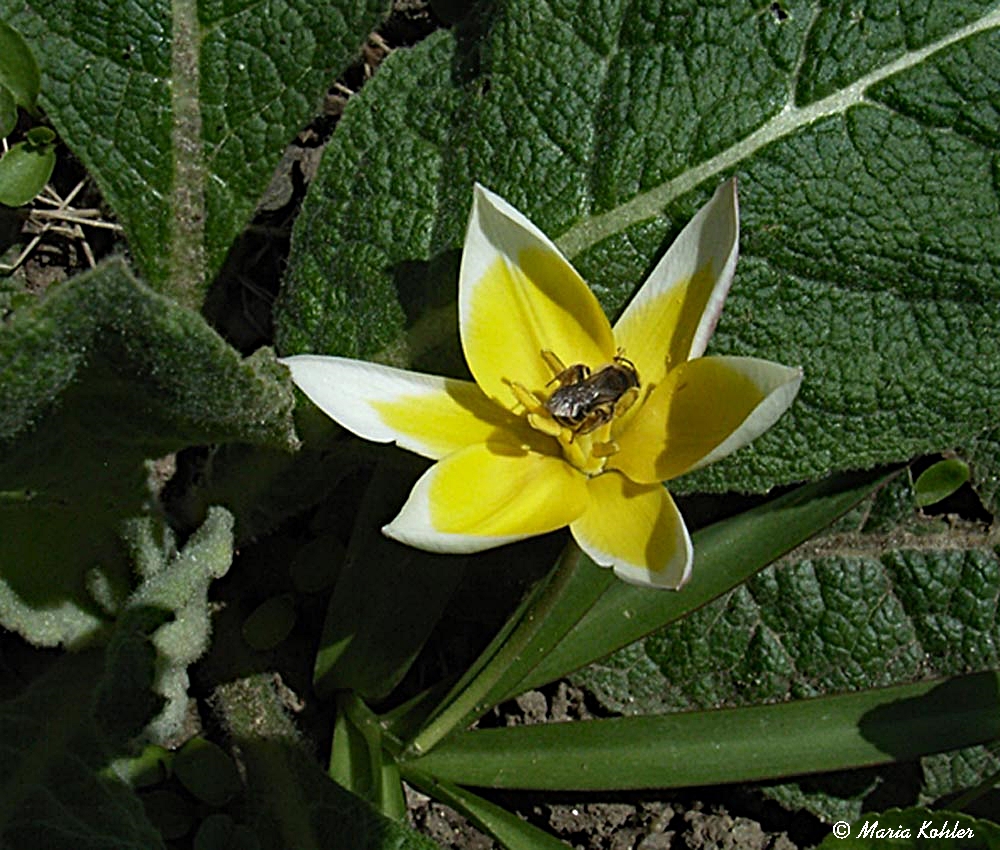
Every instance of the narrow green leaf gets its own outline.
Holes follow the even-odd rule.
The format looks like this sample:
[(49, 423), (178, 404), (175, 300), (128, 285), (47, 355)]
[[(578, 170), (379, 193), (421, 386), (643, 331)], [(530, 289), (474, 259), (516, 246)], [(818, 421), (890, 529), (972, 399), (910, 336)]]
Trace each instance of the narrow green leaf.
[(985, 742), (1000, 737), (1000, 673), (986, 673), (845, 695), (744, 708), (467, 731), (444, 741), (435, 750), (411, 762), (412, 768), (444, 781), (486, 787), (567, 790), (605, 790), (678, 787), (758, 780), (908, 760), (930, 753)]
[(56, 160), (54, 145), (36, 145), (21, 142), (12, 146), (0, 159), (0, 203), (13, 207), (21, 206), (28, 203), (41, 192), (48, 181), (54, 169)]
[(508, 688), (506, 696), (544, 684), (602, 657), (679, 618), (724, 593), (830, 524), (886, 481), (886, 476), (871, 474), (859, 476), (844, 476), (805, 486), (754, 509), (700, 530), (694, 534), (695, 560), (691, 582), (679, 593), (652, 592), (616, 581), (608, 584), (604, 593), (573, 626), (519, 681)]
[(251, 3), (144, 3), (139, 7), (110, 0), (26, 2), (1, 0), (0, 16), (19, 28), (38, 54), (43, 70), (41, 103), (61, 136), (83, 162), (125, 228), (135, 260), (152, 286), (195, 308), (238, 233), (244, 228), (286, 145), (315, 113), (331, 80), (349, 63), (388, 8), (386, 0), (339, 0), (320, 4), (291, 0), (276, 0), (263, 8)]
[(466, 559), (423, 552), (385, 538), (380, 531), (397, 509), (402, 477), (412, 472), (388, 464), (377, 467), (363, 499), (342, 571), (330, 600), (314, 671), (314, 685), (321, 695), (340, 689), (351, 689), (375, 701), (388, 695), (406, 673), (432, 631), (466, 567)]
[(941, 501), (951, 495), (969, 480), (970, 474), (969, 466), (964, 461), (954, 458), (940, 461), (923, 471), (914, 483), (914, 491), (916, 502), (919, 507), (927, 507)]
[[(562, 635), (589, 606), (603, 585), (594, 567), (581, 579), (585, 559), (575, 544), (571, 544), (564, 552), (553, 571), (530, 591), (473, 665), (469, 667), (438, 707), (428, 718), (408, 745), (407, 752), (418, 754), (429, 750), (454, 730), (466, 726), (498, 702), (512, 670), (516, 670), (526, 657), (536, 664), (540, 655), (532, 647), (539, 643), (544, 648), (554, 639)], [(574, 610), (563, 611), (561, 616), (550, 617), (568, 597), (579, 607)]]
[(31, 50), (20, 34), (4, 20), (0, 20), (0, 85), (11, 93), (16, 105), (33, 112), (40, 88), (40, 73), (38, 64)]
[(469, 819), (475, 826), (500, 843), (508, 850), (567, 850), (568, 845), (536, 827), (509, 811), (478, 796), (466, 789), (452, 783), (436, 780), (417, 771), (406, 771), (406, 780), (425, 793), (452, 807)]
[(385, 815), (399, 821), (405, 820), (406, 808), (398, 766), (384, 745), (382, 729), (376, 717), (355, 694), (346, 692), (338, 697), (329, 769), (329, 776), (340, 785), (368, 802)]

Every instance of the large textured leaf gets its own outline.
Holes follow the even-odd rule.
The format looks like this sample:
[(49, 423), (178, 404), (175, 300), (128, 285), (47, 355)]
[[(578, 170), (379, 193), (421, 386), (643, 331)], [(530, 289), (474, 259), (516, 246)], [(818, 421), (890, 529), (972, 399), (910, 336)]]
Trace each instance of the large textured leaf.
[(244, 361), (198, 316), (137, 283), (121, 263), (114, 263), (54, 289), (0, 330), (0, 623), (39, 644), (73, 643), (88, 637), (115, 609), (128, 592), (129, 568), (119, 538), (121, 521), (149, 511), (148, 460), (193, 443), (238, 441), (288, 448), (293, 441), (291, 414), (293, 399), (279, 367), (266, 352)]
[(73, 151), (81, 158), (124, 225), (140, 268), (151, 284), (188, 304), (198, 305), (205, 285), (248, 219), (284, 147), (316, 110), (334, 75), (348, 63), (387, 8), (387, 0), (332, 0), (323, 4), (298, 0), (170, 2), (155, 0), (127, 3), (99, 0), (83, 4), (65, 0), (26, 3), (1, 0), (0, 16), (16, 26), (30, 43), (43, 70), (41, 104)]
[(887, 3), (876, 9), (843, 3), (668, 0), (640, 4), (512, 0), (485, 14), (479, 34), (458, 28), (393, 56), (345, 113), (297, 228), (287, 289), (277, 318), (282, 351), (317, 351), (430, 365), (443, 340), (453, 347), (455, 270), (474, 178), (499, 191), (551, 234), (579, 265), (611, 314), (618, 311), (679, 229), (724, 178), (739, 175), (742, 201), (742, 256), (734, 288), (712, 347), (718, 353), (751, 354), (805, 367), (805, 383), (792, 413), (750, 449), (681, 483), (683, 487), (759, 489), (837, 469), (862, 467), (962, 444), (995, 421), (1000, 395), (1000, 253), (1000, 220), (993, 168), (1000, 128), (991, 100), (1000, 80), (1000, 11), (990, 2)]

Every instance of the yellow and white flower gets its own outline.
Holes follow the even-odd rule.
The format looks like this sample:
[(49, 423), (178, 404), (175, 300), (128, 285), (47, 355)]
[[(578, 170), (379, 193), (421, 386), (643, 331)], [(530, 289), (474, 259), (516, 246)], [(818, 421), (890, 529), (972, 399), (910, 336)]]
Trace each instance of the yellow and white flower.
[[(735, 180), (722, 185), (671, 245), (613, 328), (582, 278), (549, 239), (522, 214), (496, 195), (477, 184), (458, 281), (461, 344), (475, 383), (422, 374), (336, 357), (301, 355), (284, 359), (297, 385), (326, 415), (365, 439), (392, 443), (437, 461), (417, 482), (400, 514), (382, 530), (393, 539), (430, 551), (468, 554), (568, 526), (579, 546), (598, 564), (612, 567), (623, 580), (647, 586), (679, 588), (689, 579), (693, 556), (690, 538), (675, 503), (661, 483), (733, 453), (770, 427), (791, 405), (802, 379), (802, 370), (755, 358), (703, 356), (733, 279), (738, 249), (738, 208)], [(563, 386), (580, 396), (585, 412), (599, 403), (586, 394), (611, 366), (634, 368), (639, 388), (611, 395), (585, 423), (554, 418), (552, 394)]]

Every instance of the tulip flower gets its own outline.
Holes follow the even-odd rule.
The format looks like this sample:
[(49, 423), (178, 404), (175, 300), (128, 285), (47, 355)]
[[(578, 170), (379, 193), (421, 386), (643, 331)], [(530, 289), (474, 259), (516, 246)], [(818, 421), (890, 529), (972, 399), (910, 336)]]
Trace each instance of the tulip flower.
[(284, 359), (297, 386), (324, 412), (353, 433), (373, 441), (390, 442), (436, 461), (417, 482), (400, 512), (383, 530), (388, 536), (424, 550), (459, 553), (476, 552), (568, 526), (577, 544), (597, 564), (612, 568), (624, 581), (653, 587), (680, 588), (692, 573), (693, 549), (685, 524), (664, 482), (732, 454), (771, 426), (791, 405), (802, 379), (802, 370), (751, 357), (703, 356), (734, 277), (738, 248), (738, 206), (735, 180), (723, 184), (676, 238), (613, 327), (586, 283), (549, 238), (509, 203), (477, 184), (458, 279), (459, 331), (472, 382), (417, 373), (339, 357), (300, 355)]

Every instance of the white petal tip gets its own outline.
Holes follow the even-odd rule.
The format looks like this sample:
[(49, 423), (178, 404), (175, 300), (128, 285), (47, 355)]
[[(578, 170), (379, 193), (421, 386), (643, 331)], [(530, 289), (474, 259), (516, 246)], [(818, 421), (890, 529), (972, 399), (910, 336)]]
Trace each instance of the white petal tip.
[(687, 584), (691, 577), (693, 560), (689, 552), (683, 563), (667, 565), (663, 570), (655, 571), (633, 565), (615, 564), (614, 569), (615, 575), (621, 580), (631, 585), (653, 589), (679, 591)]

